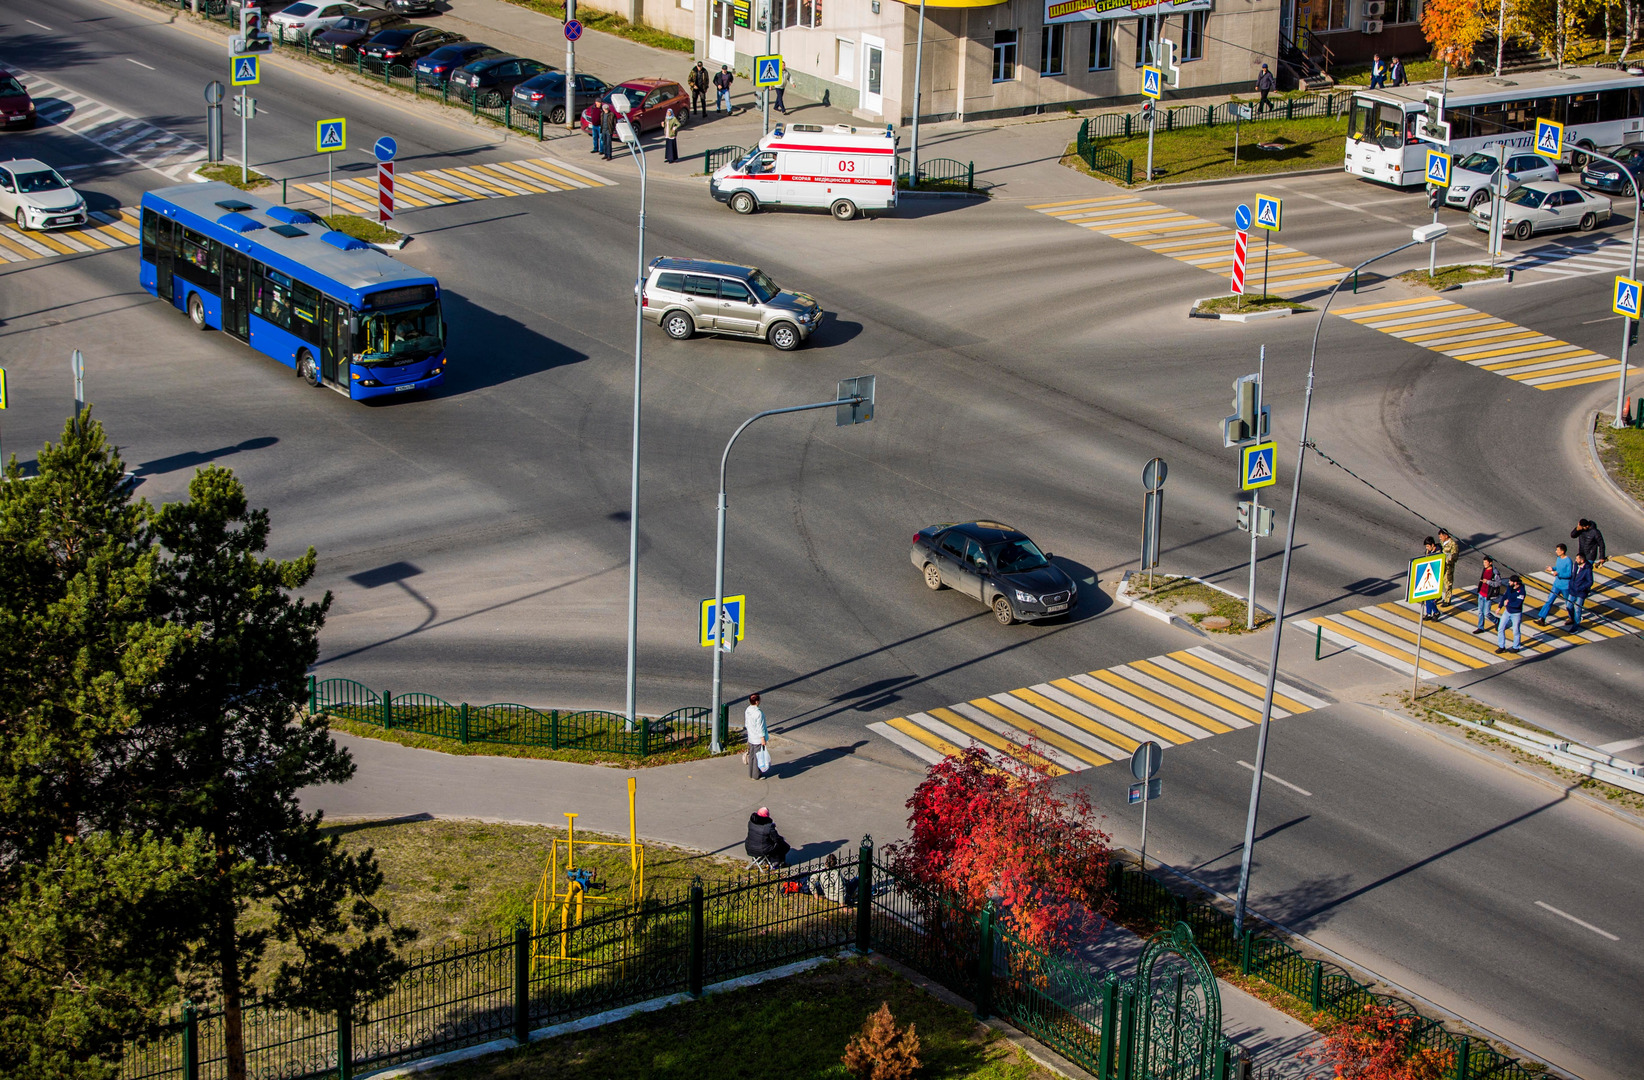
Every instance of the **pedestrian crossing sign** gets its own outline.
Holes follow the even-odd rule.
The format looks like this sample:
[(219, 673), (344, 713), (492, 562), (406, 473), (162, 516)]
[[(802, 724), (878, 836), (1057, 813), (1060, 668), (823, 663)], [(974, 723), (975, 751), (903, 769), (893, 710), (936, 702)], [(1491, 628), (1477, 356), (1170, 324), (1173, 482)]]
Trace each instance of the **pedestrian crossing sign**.
[(235, 87), (258, 84), (260, 80), (260, 57), (256, 55), (242, 55), (231, 57), (231, 85)]
[(1411, 561), (1409, 575), (1408, 602), (1413, 604), (1438, 599), (1442, 596), (1442, 565), (1446, 556), (1440, 553), (1416, 558)]
[(318, 152), (334, 152), (346, 150), (346, 118), (336, 118), (318, 121), (316, 127), (316, 147)]
[(1613, 310), (1616, 314), (1635, 319), (1640, 318), (1640, 307), (1641, 285), (1639, 281), (1622, 276), (1616, 276), (1614, 285)]
[(1146, 97), (1153, 99), (1157, 99), (1161, 97), (1162, 70), (1150, 66), (1143, 68), (1142, 94)]
[(1539, 155), (1556, 160), (1560, 159), (1562, 155), (1563, 124), (1550, 120), (1538, 118), (1536, 122), (1535, 152)]
[(784, 72), (784, 65), (781, 56), (777, 55), (756, 56), (754, 85), (757, 89), (774, 88), (781, 85)]
[(1426, 180), (1437, 187), (1448, 187), (1450, 183), (1450, 173), (1451, 159), (1449, 154), (1435, 150), (1428, 150), (1427, 157)]
[[(714, 605), (714, 598), (707, 598), (700, 602), (700, 621), (699, 629), (701, 646), (711, 648), (718, 644), (718, 620), (711, 618)], [(746, 604), (746, 595), (724, 596), (723, 611), (736, 627), (735, 640), (742, 641), (745, 637), (746, 620), (743, 615)]]
[(1282, 204), (1280, 199), (1257, 194), (1257, 203), (1255, 223), (1257, 227), (1273, 231), (1281, 230)]
[(1274, 485), (1276, 481), (1275, 460), (1277, 443), (1270, 441), (1251, 444), (1241, 448), (1240, 487), (1245, 490), (1256, 489)]

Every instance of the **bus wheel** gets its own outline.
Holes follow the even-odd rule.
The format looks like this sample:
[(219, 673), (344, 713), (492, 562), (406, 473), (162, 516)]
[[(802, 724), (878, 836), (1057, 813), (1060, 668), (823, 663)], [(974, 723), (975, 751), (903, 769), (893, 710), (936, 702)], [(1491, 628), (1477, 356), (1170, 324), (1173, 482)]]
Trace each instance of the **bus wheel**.
[(731, 197), (730, 208), (737, 213), (745, 215), (751, 214), (757, 210), (757, 201), (749, 192), (739, 192)]
[(1578, 144), (1577, 150), (1571, 153), (1571, 165), (1573, 169), (1578, 170), (1584, 169), (1590, 160), (1588, 155), (1580, 152), (1581, 149), (1592, 149), (1592, 144), (1589, 142), (1583, 142)]
[(197, 329), (203, 331), (208, 329), (202, 301), (197, 293), (191, 293), (188, 298), (187, 309), (190, 320)]
[(310, 352), (306, 349), (301, 349), (297, 357), (296, 370), (298, 377), (316, 388), (322, 385), (320, 373)]
[(843, 198), (834, 202), (831, 207), (831, 213), (837, 220), (844, 221), (852, 220), (857, 214), (857, 207), (850, 201)]

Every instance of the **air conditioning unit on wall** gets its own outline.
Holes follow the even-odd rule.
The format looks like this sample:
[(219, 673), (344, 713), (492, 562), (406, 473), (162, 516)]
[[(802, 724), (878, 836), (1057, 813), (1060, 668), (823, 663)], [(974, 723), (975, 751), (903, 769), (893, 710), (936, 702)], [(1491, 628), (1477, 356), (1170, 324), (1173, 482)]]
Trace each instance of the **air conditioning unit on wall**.
[(1361, 29), (1364, 34), (1378, 34), (1382, 32), (1383, 28), (1383, 21), (1380, 19), (1367, 19), (1363, 21)]
[(1383, 18), (1385, 7), (1384, 0), (1365, 0), (1362, 13), (1365, 20), (1379, 20)]

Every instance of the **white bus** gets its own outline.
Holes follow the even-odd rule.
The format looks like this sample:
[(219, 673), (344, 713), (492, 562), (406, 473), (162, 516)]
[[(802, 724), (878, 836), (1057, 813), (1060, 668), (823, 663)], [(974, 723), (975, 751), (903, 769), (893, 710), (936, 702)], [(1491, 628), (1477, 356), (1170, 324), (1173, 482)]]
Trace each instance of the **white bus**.
[[(1449, 80), (1444, 118), (1452, 125), (1447, 151), (1456, 159), (1504, 143), (1510, 148), (1531, 147), (1537, 118), (1563, 123), (1566, 154), (1582, 165), (1579, 147), (1603, 148), (1644, 139), (1644, 79), (1611, 69), (1583, 68), (1455, 78)], [(1425, 183), (1426, 152), (1432, 145), (1415, 138), (1416, 117), (1428, 110), (1427, 91), (1440, 91), (1441, 83), (1428, 82), (1356, 92), (1352, 106), (1345, 155), (1346, 172), (1404, 188)]]

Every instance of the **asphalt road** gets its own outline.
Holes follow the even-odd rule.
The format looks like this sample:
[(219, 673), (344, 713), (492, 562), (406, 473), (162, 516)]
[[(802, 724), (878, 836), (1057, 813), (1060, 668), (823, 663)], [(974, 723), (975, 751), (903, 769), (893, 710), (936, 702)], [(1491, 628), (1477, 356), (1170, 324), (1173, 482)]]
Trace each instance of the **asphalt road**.
[[(864, 724), (1197, 643), (1110, 600), (1138, 545), (1141, 464), (1157, 454), (1169, 460), (1163, 568), (1242, 586), (1249, 539), (1234, 528), (1234, 461), (1219, 439), (1232, 384), (1268, 345), (1268, 396), (1283, 451), (1277, 501), (1287, 502), (1313, 319), (1232, 326), (1184, 318), (1191, 301), (1224, 288), (1205, 274), (1054, 221), (1015, 202), (909, 202), (897, 217), (842, 224), (812, 213), (732, 217), (694, 181), (652, 175), (647, 195), (646, 254), (709, 255), (753, 264), (818, 297), (831, 316), (808, 348), (793, 354), (715, 337), (675, 343), (646, 327), (639, 690), (646, 711), (706, 702), (710, 659), (695, 640), (698, 601), (712, 590), (714, 482), (725, 438), (754, 411), (831, 398), (840, 377), (878, 375), (877, 421), (837, 429), (829, 412), (761, 421), (732, 457), (727, 586), (749, 596), (748, 639), (726, 663), (728, 693), (765, 690), (769, 712), (796, 742), (910, 764)], [(3, 417), (5, 448), (22, 456), (58, 433), (69, 406), (68, 350), (85, 350), (89, 395), (154, 501), (179, 497), (198, 464), (230, 464), (273, 515), (275, 553), (321, 552), (316, 588), (336, 593), (317, 673), (458, 700), (611, 707), (622, 703), (637, 175), (622, 161), (594, 166), (616, 186), (417, 210), (401, 220), (417, 238), (401, 257), (441, 277), (453, 340), (449, 384), (434, 397), (370, 407), (301, 386), (288, 371), (217, 334), (202, 334), (137, 288), (133, 249), (0, 268), (0, 330), (14, 405)], [(1637, 863), (1637, 836), (1573, 812), (1544, 812), (1436, 864), (1422, 860), (1520, 817), (1535, 801), (1442, 746), (1410, 746), (1342, 709), (1288, 723), (1274, 772), (1333, 802), (1263, 854), (1262, 903), (1460, 1012), (1487, 1010), (1528, 1045), (1594, 1062), (1590, 1075), (1624, 1075), (1644, 1045), (1602, 1009), (1637, 988), (1636, 950), (1621, 867)], [(1387, 600), (1433, 521), (1520, 568), (1538, 568), (1578, 515), (1599, 518), (1614, 552), (1644, 549), (1644, 526), (1593, 478), (1572, 432), (1614, 389), (1532, 390), (1340, 320), (1325, 323), (1310, 437), (1368, 483), (1310, 456), (1288, 609), (1294, 615)], [(199, 85), (221, 73), (221, 44), (104, 0), (11, 1), (0, 58), (199, 137)], [(1081, 607), (1063, 622), (999, 628), (978, 604), (922, 588), (904, 545), (920, 525), (981, 516), (1024, 528), (1081, 579)], [(347, 111), (352, 135), (391, 130), (419, 166), (539, 156), (536, 144), (505, 143), (325, 76), (275, 69), (253, 136), (275, 175), (313, 174), (312, 119)], [(1348, 264), (1403, 241), (1423, 204), (1339, 177), (1284, 181), (1332, 202), (1287, 195), (1285, 243)], [(1184, 749), (1179, 824), (1162, 824), (1155, 851), (1186, 865), (1212, 859), (1241, 828), (1247, 779), (1213, 764), (1244, 745), (1232, 735)], [(1466, 303), (1602, 351), (1614, 346), (1601, 277), (1467, 293)], [(1592, 697), (1636, 694), (1629, 639), (1492, 671), (1490, 695), (1554, 706), (1572, 681)], [(130, 206), (156, 178), (50, 127), (5, 137), (9, 149), (83, 166), (74, 177), (95, 199)], [(1306, 668), (1291, 640), (1286, 667), (1330, 694), (1358, 701), (1397, 680), (1351, 655)], [(1557, 917), (1511, 907), (1512, 889), (1615, 932), (1621, 941), (1575, 965)], [(1249, 193), (1240, 186), (1152, 193), (1150, 199), (1220, 220)], [(1594, 738), (1644, 734), (1637, 709), (1581, 713)], [(1574, 1047), (1562, 1001), (1593, 1012), (1596, 1034)], [(1259, 592), (1271, 599), (1278, 574), (1277, 541), (1263, 542)], [(23, 16), (57, 28), (49, 39), (16, 26)], [(1265, 661), (1265, 637), (1235, 647)], [(1263, 828), (1289, 820), (1278, 796)], [(1588, 872), (1605, 882), (1568, 895)]]

